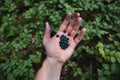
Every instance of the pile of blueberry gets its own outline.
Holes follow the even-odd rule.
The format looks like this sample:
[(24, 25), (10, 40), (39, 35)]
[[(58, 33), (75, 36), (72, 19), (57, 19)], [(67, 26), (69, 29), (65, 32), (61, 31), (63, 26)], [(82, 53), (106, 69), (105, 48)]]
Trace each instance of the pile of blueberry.
[(68, 48), (69, 46), (68, 41), (69, 43), (69, 37), (68, 39), (65, 35), (61, 35), (59, 44), (60, 44), (61, 49), (65, 49), (64, 50)]

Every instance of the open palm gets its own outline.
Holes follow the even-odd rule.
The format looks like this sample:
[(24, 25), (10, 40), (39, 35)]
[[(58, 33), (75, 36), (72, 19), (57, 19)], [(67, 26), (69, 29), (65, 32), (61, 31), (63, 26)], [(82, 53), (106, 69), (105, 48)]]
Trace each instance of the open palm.
[[(54, 58), (58, 61), (63, 63), (70, 58), (74, 50), (74, 49), (79, 42), (80, 42), (84, 35), (86, 31), (86, 29), (84, 28), (82, 29), (79, 35), (75, 37), (77, 30), (78, 30), (82, 20), (79, 13), (76, 13), (72, 19), (70, 18), (72, 17), (72, 13), (68, 13), (68, 14), (63, 22), (60, 27), (57, 33), (51, 38), (50, 35), (50, 26), (48, 22), (46, 22), (46, 27), (44, 36), (43, 43), (45, 47), (47, 53), (47, 57)], [(63, 50), (60, 46), (60, 39), (61, 35), (65, 35), (68, 39), (69, 37), (69, 41), (68, 44), (69, 44), (68, 48), (64, 49)], [(69, 21), (71, 20), (71, 22)]]

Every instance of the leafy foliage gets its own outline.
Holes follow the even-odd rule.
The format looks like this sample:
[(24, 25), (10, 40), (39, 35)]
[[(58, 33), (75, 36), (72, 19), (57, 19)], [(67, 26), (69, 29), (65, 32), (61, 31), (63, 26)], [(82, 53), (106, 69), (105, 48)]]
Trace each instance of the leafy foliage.
[(3, 80), (33, 80), (34, 76), (36, 72), (40, 67), (41, 64), (45, 57), (44, 52), (45, 54), (45, 51), (42, 42), (44, 31), (44, 22), (49, 21), (51, 25), (52, 31), (52, 35), (54, 35), (57, 31), (60, 25), (68, 12), (73, 12), (71, 13), (80, 12), (81, 14), (81, 18), (82, 16), (83, 20), (81, 27), (85, 27), (87, 28), (87, 32), (84, 38), (81, 42), (76, 48), (73, 55), (63, 68), (61, 79), (62, 80), (119, 80), (120, 68), (119, 69), (120, 61), (120, 26), (120, 15), (119, 17), (120, 11), (120, 1), (118, 0), (70, 0), (72, 1), (66, 0), (0, 0), (0, 74), (0, 79)]

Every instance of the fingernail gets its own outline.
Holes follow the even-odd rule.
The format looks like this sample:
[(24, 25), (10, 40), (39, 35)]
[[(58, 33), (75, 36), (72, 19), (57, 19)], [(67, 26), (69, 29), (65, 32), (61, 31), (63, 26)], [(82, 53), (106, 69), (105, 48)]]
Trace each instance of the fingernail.
[(86, 32), (86, 28), (81, 29)]
[(71, 18), (72, 14), (73, 13), (68, 13), (67, 17), (65, 18), (68, 20)]
[(80, 15), (77, 11), (74, 16), (74, 17), (78, 18)]
[(46, 22), (46, 26), (48, 23), (49, 22)]

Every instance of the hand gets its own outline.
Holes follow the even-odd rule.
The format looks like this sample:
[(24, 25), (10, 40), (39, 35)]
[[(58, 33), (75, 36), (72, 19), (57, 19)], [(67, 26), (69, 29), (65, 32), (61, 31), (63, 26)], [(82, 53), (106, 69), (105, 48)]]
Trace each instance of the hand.
[[(77, 30), (78, 30), (82, 20), (82, 18), (81, 18), (79, 13), (76, 13), (73, 18), (72, 17), (72, 13), (68, 13), (68, 14), (63, 22), (60, 27), (57, 33), (51, 38), (50, 35), (50, 26), (48, 22), (46, 22), (46, 27), (44, 36), (43, 43), (45, 47), (47, 53), (47, 57), (51, 58), (61, 63), (65, 63), (71, 56), (73, 52), (75, 47), (76, 47), (83, 37), (85, 34), (86, 30), (84, 27), (80, 32), (80, 34), (76, 37), (75, 37)], [(60, 38), (62, 35), (67, 36), (65, 37), (69, 38), (68, 43), (69, 46), (65, 49), (63, 49), (60, 47), (60, 43), (58, 42), (60, 42)], [(70, 19), (72, 18), (72, 20)], [(70, 21), (71, 20), (71, 23)]]

